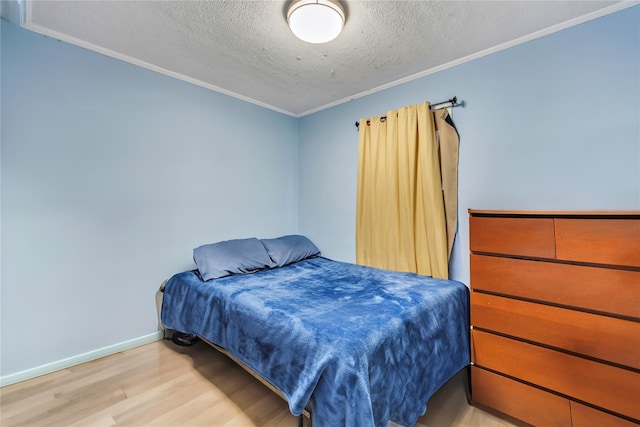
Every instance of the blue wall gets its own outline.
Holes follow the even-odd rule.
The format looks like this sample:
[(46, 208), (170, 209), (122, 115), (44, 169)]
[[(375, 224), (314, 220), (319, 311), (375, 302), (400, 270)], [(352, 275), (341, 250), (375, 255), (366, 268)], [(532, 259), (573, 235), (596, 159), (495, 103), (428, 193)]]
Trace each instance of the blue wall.
[(300, 232), (311, 237), (328, 257), (349, 262), (355, 259), (355, 205), (357, 162), (356, 120), (427, 100), (438, 101), (457, 95), (467, 106), (452, 111), (461, 135), (459, 214), (460, 228), (452, 263), (453, 277), (468, 283), (468, 209), (640, 209), (640, 5), (299, 119), (295, 119), (24, 30), (2, 21), (1, 72), (1, 223), (1, 377), (155, 332), (156, 328), (154, 294), (160, 282), (175, 272), (193, 267), (190, 250), (200, 244), (221, 239)]
[(158, 329), (154, 296), (161, 282), (175, 272), (192, 268), (191, 250), (198, 245), (224, 239), (255, 236), (272, 237), (297, 231), (297, 119), (15, 27), (2, 21), (2, 118), (1, 163), (2, 229), (1, 372), (3, 376), (153, 333)]
[(457, 95), (467, 105), (452, 110), (461, 138), (459, 173), (459, 232), (451, 264), (452, 276), (468, 284), (468, 209), (567, 210), (640, 209), (640, 5), (615, 13), (317, 113), (300, 119), (300, 231), (314, 240), (327, 256), (348, 261), (355, 260), (355, 215), (357, 160), (357, 133), (354, 121), (427, 100), (435, 102)]

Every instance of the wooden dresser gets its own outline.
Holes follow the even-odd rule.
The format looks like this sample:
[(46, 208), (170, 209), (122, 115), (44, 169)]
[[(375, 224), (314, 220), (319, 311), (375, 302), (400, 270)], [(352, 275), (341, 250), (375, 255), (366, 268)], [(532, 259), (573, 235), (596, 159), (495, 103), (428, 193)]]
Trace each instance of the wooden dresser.
[(577, 427), (636, 426), (640, 423), (640, 211), (624, 212), (481, 211), (470, 210), (470, 235), (472, 354), (471, 383), (473, 404), (494, 410), (535, 426), (573, 426)]

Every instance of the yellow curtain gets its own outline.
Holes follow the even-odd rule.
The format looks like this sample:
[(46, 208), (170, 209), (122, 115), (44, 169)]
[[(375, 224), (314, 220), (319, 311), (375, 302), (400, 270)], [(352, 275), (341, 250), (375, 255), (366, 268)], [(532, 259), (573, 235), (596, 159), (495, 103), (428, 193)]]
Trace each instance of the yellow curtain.
[[(446, 110), (430, 111), (429, 102), (388, 112), (386, 118), (376, 117), (361, 120), (359, 128), (359, 150), (356, 229), (356, 262), (363, 265), (399, 271), (407, 271), (439, 278), (448, 278), (448, 262), (457, 224), (457, 164), (458, 142), (456, 129), (449, 124)], [(436, 125), (440, 126), (439, 132), (440, 144), (436, 135)], [(443, 194), (443, 186), (447, 191), (447, 198)]]

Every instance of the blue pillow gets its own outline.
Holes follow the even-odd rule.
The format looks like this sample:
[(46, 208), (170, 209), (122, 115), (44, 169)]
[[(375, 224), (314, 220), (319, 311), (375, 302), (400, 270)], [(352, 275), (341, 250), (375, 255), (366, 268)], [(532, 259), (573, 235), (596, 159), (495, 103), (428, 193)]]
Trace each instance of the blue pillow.
[(193, 250), (193, 257), (201, 277), (205, 281), (232, 275), (245, 274), (250, 273), (273, 266), (271, 259), (261, 241), (256, 238), (249, 238), (247, 239), (238, 239), (214, 243), (201, 246)]
[(288, 235), (273, 239), (263, 239), (261, 240), (270, 257), (273, 262), (272, 266), (276, 267), (280, 267), (312, 257), (320, 255), (320, 251), (307, 237), (300, 235)]

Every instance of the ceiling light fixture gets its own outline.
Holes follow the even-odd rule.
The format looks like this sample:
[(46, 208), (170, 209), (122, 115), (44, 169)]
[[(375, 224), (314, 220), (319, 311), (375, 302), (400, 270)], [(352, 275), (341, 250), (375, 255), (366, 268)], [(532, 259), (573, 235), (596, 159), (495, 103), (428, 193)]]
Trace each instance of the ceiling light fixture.
[(336, 38), (342, 30), (345, 22), (345, 16), (344, 9), (338, 0), (293, 0), (288, 8), (287, 17), (287, 21), (292, 32), (300, 39), (306, 42), (313, 43), (323, 43), (328, 42)]

